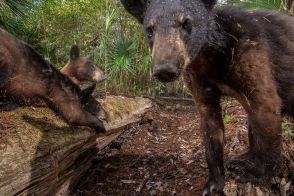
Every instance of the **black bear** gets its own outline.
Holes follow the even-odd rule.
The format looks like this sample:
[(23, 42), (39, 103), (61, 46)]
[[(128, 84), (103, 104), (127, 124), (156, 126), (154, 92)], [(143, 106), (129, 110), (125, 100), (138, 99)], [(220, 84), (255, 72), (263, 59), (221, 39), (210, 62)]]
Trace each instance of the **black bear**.
[(66, 65), (60, 70), (60, 72), (69, 77), (74, 83), (78, 85), (83, 81), (89, 81), (97, 83), (106, 80), (107, 76), (106, 75), (98, 66), (93, 63), (90, 57), (81, 57), (79, 48), (77, 45), (73, 45), (70, 52), (70, 58)]
[(172, 82), (182, 73), (186, 84), (192, 93), (200, 115), (209, 173), (209, 178), (204, 189), (204, 196), (222, 192), (225, 176), (223, 160), (224, 126), (221, 110), (220, 99), (223, 95), (235, 98), (242, 104), (248, 115), (248, 125), (249, 148), (247, 152), (240, 156), (232, 159), (227, 163), (228, 170), (234, 172), (239, 180), (259, 183), (265, 181), (271, 177), (280, 163), (282, 146), (281, 131), (281, 114), (286, 113), (294, 117), (294, 18), (274, 11), (262, 10), (247, 11), (236, 8), (223, 7), (213, 8), (217, 0), (121, 0), (123, 5), (143, 26), (145, 34), (152, 51), (152, 61), (153, 75), (162, 82)]
[(30, 105), (38, 100), (44, 100), (49, 106), (52, 109), (62, 116), (66, 121), (73, 125), (88, 126), (95, 129), (98, 132), (104, 132), (105, 130), (103, 123), (94, 115), (98, 114), (101, 109), (99, 104), (91, 95), (91, 94), (95, 88), (95, 84), (83, 91), (66, 76), (62, 74), (50, 64), (46, 61), (29, 45), (17, 39), (4, 30), (0, 28), (0, 102), (13, 102), (18, 104), (16, 105)]

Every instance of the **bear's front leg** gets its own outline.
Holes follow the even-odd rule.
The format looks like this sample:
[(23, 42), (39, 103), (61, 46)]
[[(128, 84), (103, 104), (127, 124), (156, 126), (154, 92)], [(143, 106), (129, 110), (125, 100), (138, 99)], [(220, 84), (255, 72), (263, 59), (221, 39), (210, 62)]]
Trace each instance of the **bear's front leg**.
[(204, 81), (198, 81), (192, 76), (188, 79), (186, 75), (186, 82), (191, 91), (197, 107), (200, 116), (201, 122), (201, 129), (203, 133), (203, 136), (205, 147), (206, 158), (209, 170), (209, 178), (204, 188), (203, 195), (216, 195), (214, 194), (222, 195), (225, 181), (223, 158), (224, 127), (222, 116), (220, 102), (220, 93), (217, 88), (211, 86)]
[(209, 178), (207, 183), (204, 189), (203, 195), (222, 194), (224, 185), (224, 176), (223, 153), (224, 131), (224, 127), (221, 112), (221, 108), (218, 100), (207, 100), (204, 102), (198, 102), (198, 107), (200, 115), (201, 121), (201, 129), (203, 132), (203, 137), (205, 146), (205, 150), (206, 158), (209, 170)]

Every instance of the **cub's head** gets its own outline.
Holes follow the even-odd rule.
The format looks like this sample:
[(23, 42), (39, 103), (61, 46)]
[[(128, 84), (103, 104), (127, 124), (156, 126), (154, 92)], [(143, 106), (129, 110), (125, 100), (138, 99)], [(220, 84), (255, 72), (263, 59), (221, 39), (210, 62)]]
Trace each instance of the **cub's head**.
[(104, 81), (107, 77), (105, 73), (96, 65), (95, 65), (90, 57), (81, 57), (79, 48), (77, 45), (73, 45), (70, 52), (70, 58), (68, 62), (61, 70), (62, 73), (70, 77), (74, 82), (78, 84), (83, 81), (90, 81), (95, 82), (95, 83)]

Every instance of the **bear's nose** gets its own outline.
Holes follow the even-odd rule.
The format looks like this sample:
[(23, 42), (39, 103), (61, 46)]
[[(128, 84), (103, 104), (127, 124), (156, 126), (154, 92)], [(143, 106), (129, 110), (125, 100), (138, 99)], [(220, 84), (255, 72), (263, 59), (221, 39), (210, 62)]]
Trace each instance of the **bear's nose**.
[(162, 82), (169, 82), (173, 81), (177, 78), (178, 74), (178, 69), (175, 65), (169, 64), (162, 64), (160, 65), (158, 64), (153, 66), (153, 76), (157, 79)]

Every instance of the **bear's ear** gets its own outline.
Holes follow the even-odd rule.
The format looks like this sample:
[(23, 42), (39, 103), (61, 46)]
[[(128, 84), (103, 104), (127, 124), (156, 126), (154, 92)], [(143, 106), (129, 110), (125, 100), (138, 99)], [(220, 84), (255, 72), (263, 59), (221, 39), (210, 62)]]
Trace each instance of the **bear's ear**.
[(73, 45), (70, 52), (70, 60), (76, 61), (74, 60), (76, 60), (80, 57), (80, 53), (79, 48), (77, 45)]
[(141, 24), (143, 23), (148, 0), (120, 0), (125, 9), (138, 20)]
[(217, 0), (202, 0), (202, 1), (207, 9), (209, 9), (209, 10), (213, 8), (217, 2)]

